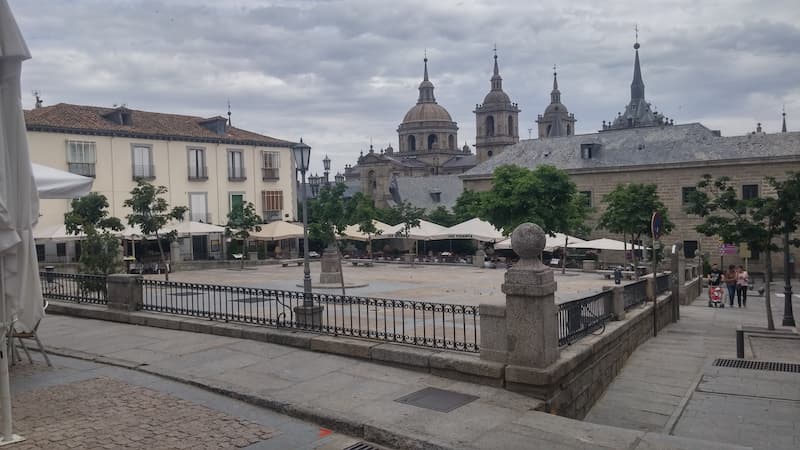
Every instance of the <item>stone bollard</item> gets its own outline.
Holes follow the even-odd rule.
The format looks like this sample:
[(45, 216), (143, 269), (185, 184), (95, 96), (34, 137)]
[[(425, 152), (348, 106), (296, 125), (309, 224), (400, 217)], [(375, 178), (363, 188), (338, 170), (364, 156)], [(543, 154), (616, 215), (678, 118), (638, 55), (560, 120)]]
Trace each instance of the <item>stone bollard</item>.
[(143, 291), (139, 280), (143, 279), (141, 275), (125, 274), (111, 274), (107, 276), (107, 305), (109, 309), (125, 311), (136, 311), (141, 309), (143, 302)]
[(554, 297), (556, 286), (552, 269), (544, 265), (540, 259), (546, 240), (545, 234), (539, 226), (531, 223), (524, 223), (515, 229), (511, 237), (512, 248), (520, 257), (519, 262), (506, 272), (502, 290), (506, 295), (506, 345), (508, 353), (507, 362), (512, 365), (539, 368), (544, 368), (555, 362), (559, 356), (557, 325), (557, 313)]
[(603, 289), (605, 291), (612, 291), (612, 296), (613, 294), (610, 310), (613, 315), (613, 320), (617, 321), (626, 319), (626, 314), (624, 296), (624, 287), (620, 286), (604, 286)]
[(480, 250), (477, 250), (474, 256), (473, 263), (473, 267), (483, 268), (484, 264), (485, 257), (485, 253), (483, 250), (479, 249)]
[(480, 313), (479, 317), (480, 321), (480, 358), (484, 360), (506, 363), (508, 355), (507, 343), (506, 314), (506, 305), (480, 304), (479, 309)]

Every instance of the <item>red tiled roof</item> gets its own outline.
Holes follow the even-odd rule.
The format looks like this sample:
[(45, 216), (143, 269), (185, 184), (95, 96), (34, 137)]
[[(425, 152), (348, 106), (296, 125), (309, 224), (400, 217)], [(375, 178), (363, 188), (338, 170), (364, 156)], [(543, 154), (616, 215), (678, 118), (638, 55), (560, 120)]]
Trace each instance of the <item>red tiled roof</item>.
[[(79, 134), (123, 136), (157, 139), (182, 140), (217, 143), (227, 143), (241, 145), (260, 145), (290, 147), (293, 143), (233, 127), (225, 127), (225, 134), (218, 134), (200, 124), (226, 119), (218, 116), (210, 118), (133, 110), (125, 108), (110, 108), (59, 103), (55, 105), (24, 111), (28, 131), (65, 132)], [(117, 109), (131, 113), (132, 125), (121, 125), (105, 117)]]

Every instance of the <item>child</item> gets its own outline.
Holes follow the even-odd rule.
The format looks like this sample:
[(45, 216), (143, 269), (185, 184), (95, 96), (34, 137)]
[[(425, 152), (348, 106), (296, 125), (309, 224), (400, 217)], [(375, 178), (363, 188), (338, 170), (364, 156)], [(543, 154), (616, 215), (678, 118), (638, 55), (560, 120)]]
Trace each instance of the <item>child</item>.
[(737, 299), (739, 308), (746, 307), (747, 292), (749, 284), (749, 275), (742, 265), (738, 266), (737, 283)]

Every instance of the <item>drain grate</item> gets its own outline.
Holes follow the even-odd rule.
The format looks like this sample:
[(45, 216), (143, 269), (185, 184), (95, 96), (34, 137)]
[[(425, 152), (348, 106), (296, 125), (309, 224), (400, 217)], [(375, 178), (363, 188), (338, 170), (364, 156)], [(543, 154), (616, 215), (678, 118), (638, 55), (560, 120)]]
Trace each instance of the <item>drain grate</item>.
[(347, 447), (342, 450), (382, 450), (381, 448), (362, 441)]
[(441, 412), (447, 413), (480, 398), (476, 396), (435, 388), (428, 387), (395, 400), (397, 402)]
[(791, 363), (760, 361), (737, 359), (716, 359), (713, 365), (719, 367), (737, 368), (757, 370), (796, 373), (800, 373), (800, 364)]

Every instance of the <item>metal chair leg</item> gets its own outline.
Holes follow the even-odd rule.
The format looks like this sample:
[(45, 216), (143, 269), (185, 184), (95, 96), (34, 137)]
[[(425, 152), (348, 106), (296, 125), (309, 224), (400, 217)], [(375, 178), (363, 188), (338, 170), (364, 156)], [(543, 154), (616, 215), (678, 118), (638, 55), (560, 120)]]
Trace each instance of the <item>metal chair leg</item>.
[(33, 364), (33, 361), (29, 351), (24, 343), (23, 339), (19, 337), (18, 336), (18, 340), (22, 347), (28, 359), (30, 364)]
[(52, 367), (53, 367), (51, 362), (37, 334), (34, 334), (34, 338), (37, 343), (38, 344), (40, 353), (42, 354), (46, 362), (47, 366)]

